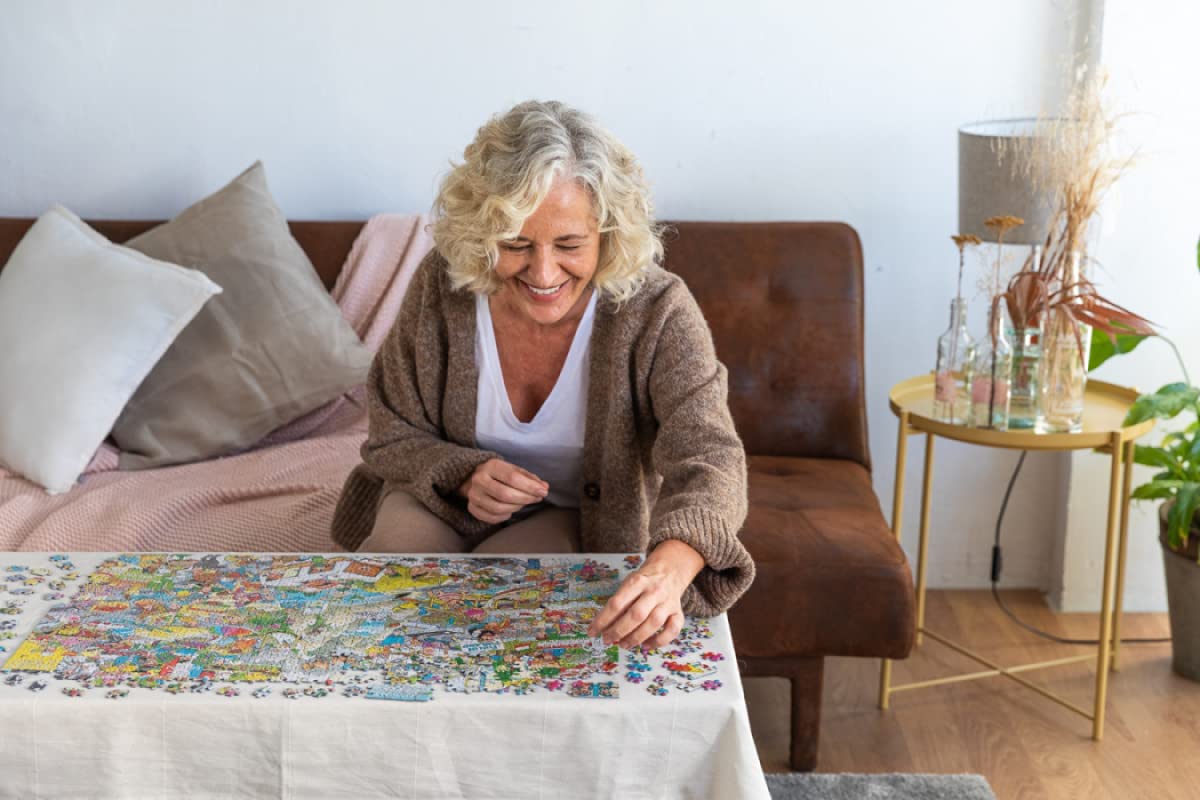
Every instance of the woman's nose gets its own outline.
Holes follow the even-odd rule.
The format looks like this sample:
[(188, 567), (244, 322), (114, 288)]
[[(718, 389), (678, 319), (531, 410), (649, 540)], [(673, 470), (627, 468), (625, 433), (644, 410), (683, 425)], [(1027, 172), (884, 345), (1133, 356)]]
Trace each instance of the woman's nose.
[(547, 288), (560, 270), (554, 262), (553, 248), (544, 248), (536, 247), (532, 249), (530, 263), (528, 271), (532, 281), (542, 288)]

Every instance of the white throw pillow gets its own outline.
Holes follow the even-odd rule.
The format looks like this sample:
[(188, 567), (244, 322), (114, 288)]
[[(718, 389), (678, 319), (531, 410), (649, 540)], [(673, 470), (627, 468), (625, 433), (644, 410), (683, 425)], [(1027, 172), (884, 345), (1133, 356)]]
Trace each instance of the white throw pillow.
[(58, 205), (42, 215), (19, 242), (0, 277), (0, 464), (45, 487), (52, 495), (70, 490), (108, 433), (131, 395), (168, 347), (209, 298), (222, 290), (202, 273), (148, 257), (136, 251), (113, 244), (66, 209)]

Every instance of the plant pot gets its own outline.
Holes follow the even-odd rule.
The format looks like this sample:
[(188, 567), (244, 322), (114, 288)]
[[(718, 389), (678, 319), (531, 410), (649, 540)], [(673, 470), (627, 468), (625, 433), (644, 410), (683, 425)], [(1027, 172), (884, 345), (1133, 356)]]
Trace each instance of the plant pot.
[(1172, 665), (1175, 672), (1192, 680), (1200, 681), (1200, 566), (1197, 562), (1197, 552), (1200, 545), (1200, 531), (1193, 526), (1185, 552), (1174, 551), (1167, 546), (1167, 514), (1171, 504), (1166, 502), (1159, 508), (1160, 530), (1160, 542), (1163, 552), (1173, 653)]

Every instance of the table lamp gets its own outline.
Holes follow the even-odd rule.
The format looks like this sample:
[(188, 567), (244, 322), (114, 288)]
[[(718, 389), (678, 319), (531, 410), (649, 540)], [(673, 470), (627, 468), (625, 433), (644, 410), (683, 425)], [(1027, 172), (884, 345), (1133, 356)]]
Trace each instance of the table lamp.
[(976, 122), (964, 125), (958, 129), (958, 233), (976, 235), (984, 241), (996, 241), (995, 232), (983, 223), (988, 218), (1008, 215), (1022, 218), (1025, 224), (1004, 233), (1005, 244), (1038, 245), (1043, 243), (1050, 225), (1053, 210), (1049, 193), (1035, 191), (1029, 176), (1022, 170), (1013, 168), (1019, 153), (1028, 152), (1033, 139), (1038, 136), (1040, 121), (1034, 117)]

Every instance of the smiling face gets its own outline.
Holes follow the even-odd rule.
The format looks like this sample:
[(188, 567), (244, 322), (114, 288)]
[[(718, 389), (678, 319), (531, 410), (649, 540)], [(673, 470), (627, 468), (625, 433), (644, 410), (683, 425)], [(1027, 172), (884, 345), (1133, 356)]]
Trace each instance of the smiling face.
[(591, 281), (598, 265), (600, 237), (590, 194), (586, 188), (574, 181), (558, 180), (544, 201), (525, 222), (518, 237), (500, 243), (496, 272), (503, 282), (502, 288), (491, 298), (506, 311), (526, 321), (548, 326), (575, 319), (582, 314), (590, 295)]

